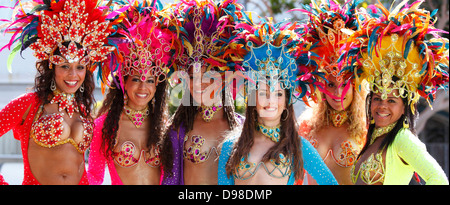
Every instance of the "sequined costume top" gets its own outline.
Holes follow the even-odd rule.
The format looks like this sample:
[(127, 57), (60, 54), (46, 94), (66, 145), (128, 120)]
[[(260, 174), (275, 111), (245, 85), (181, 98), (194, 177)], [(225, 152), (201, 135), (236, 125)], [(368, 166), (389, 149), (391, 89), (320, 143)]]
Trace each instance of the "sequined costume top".
[[(180, 126), (177, 130), (173, 129), (168, 130), (169, 136), (172, 144), (172, 148), (174, 153), (172, 173), (170, 177), (166, 173), (162, 181), (162, 185), (184, 185), (184, 173), (183, 169), (184, 165), (184, 157), (188, 157), (193, 156), (189, 152), (189, 147), (184, 147), (186, 139), (187, 134), (183, 123), (182, 122)], [(199, 152), (199, 156), (198, 160), (192, 159), (195, 161), (199, 161), (200, 163), (208, 158), (208, 155), (214, 153), (212, 152), (217, 152), (214, 148), (210, 150), (206, 154)], [(246, 118), (236, 113), (235, 114), (236, 120), (239, 125), (243, 123)], [(193, 145), (197, 145), (194, 141)], [(195, 139), (193, 138), (190, 139), (195, 141)], [(203, 155), (206, 158), (202, 158)], [(193, 148), (195, 147), (189, 146)], [(196, 143), (199, 144), (200, 142)], [(195, 152), (195, 150), (192, 151)]]
[[(355, 183), (359, 176), (366, 184), (372, 184), (377, 182), (381, 182), (385, 185), (408, 185), (415, 171), (423, 178), (427, 185), (435, 184), (448, 185), (449, 183), (445, 173), (435, 159), (427, 152), (425, 144), (420, 141), (409, 129), (402, 128), (396, 136), (392, 144), (387, 148), (385, 161), (381, 154), (372, 155), (358, 167), (356, 167), (357, 162), (353, 165), (351, 174), (353, 182)], [(376, 173), (377, 177), (374, 176)]]
[[(0, 136), (12, 129), (13, 131), (14, 138), (21, 141), (21, 147), (23, 158), (24, 170), (24, 174), (23, 185), (36, 185), (40, 184), (35, 178), (31, 171), (28, 159), (28, 147), (31, 135), (32, 126), (34, 122), (36, 114), (41, 106), (40, 101), (36, 93), (27, 93), (13, 100), (4, 107), (0, 112)], [(85, 169), (79, 184), (87, 185), (88, 181)], [(29, 107), (30, 109), (25, 119), (22, 119), (26, 112)]]
[(99, 117), (95, 120), (94, 136), (91, 145), (90, 149), (89, 158), (88, 175), (89, 183), (93, 185), (98, 185), (102, 184), (104, 179), (105, 166), (107, 164), (111, 179), (111, 185), (123, 185), (123, 183), (119, 176), (115, 167), (115, 163), (123, 167), (132, 167), (137, 164), (139, 160), (143, 160), (151, 167), (160, 167), (159, 148), (151, 150), (155, 152), (153, 157), (147, 157), (147, 151), (144, 150), (138, 151), (136, 147), (132, 142), (128, 141), (123, 142), (120, 146), (120, 151), (112, 153), (111, 159), (107, 159), (103, 153), (101, 149), (102, 139), (102, 131), (104, 123), (106, 116), (106, 114)]
[[(339, 185), (329, 169), (323, 162), (320, 156), (312, 145), (305, 139), (302, 136), (301, 138), (303, 161), (303, 168), (316, 180), (319, 185)], [(233, 137), (226, 140), (223, 144), (220, 154), (219, 158), (218, 173), (218, 181), (219, 185), (234, 185), (234, 180), (236, 176), (232, 176), (228, 177), (226, 173), (226, 165), (230, 157), (231, 151), (237, 138)], [(296, 173), (292, 172), (283, 172), (286, 173), (290, 173), (289, 176), (288, 185), (293, 185), (295, 181), (294, 174)], [(283, 173), (280, 175), (284, 175)]]
[[(351, 167), (355, 162), (360, 150), (359, 146), (352, 140), (346, 140), (341, 142), (339, 149), (333, 151), (333, 148), (329, 148), (323, 160), (324, 161), (329, 157), (331, 157), (335, 163), (339, 166), (344, 168)], [(310, 133), (311, 130), (305, 121), (301, 121), (299, 128), (299, 134), (307, 139), (312, 144), (314, 148), (318, 149), (320, 143), (315, 136), (311, 136)]]

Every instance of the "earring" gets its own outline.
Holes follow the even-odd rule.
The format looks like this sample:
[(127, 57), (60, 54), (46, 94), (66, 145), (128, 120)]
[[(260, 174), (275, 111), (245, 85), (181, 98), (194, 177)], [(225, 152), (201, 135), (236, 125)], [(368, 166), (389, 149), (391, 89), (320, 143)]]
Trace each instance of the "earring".
[(287, 112), (287, 113), (286, 117), (282, 119), (282, 121), (286, 121), (289, 115), (289, 111), (286, 107), (283, 111), (283, 114), (285, 109)]
[(84, 88), (84, 82), (80, 87), (80, 92), (83, 93), (85, 89)]
[(371, 117), (370, 124), (375, 124), (375, 122), (373, 118), (374, 117)]
[(409, 123), (407, 118), (405, 115), (405, 119), (403, 123), (403, 128), (408, 129), (409, 127)]
[(50, 89), (52, 90), (50, 91), (55, 91), (56, 89), (56, 84), (54, 79), (52, 79)]
[(128, 99), (127, 93), (124, 93), (124, 105), (127, 105)]

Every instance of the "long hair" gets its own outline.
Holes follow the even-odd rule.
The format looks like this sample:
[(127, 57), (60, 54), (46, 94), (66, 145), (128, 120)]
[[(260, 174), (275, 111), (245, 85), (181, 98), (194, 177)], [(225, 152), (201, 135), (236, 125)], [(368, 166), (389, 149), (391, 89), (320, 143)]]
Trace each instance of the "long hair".
[[(119, 126), (119, 122), (124, 106), (124, 91), (113, 83), (111, 87), (108, 91), (107, 95), (99, 111), (98, 116), (100, 116), (106, 113), (106, 117), (104, 123), (102, 131), (102, 140), (101, 149), (104, 153), (104, 156), (109, 159), (111, 158), (115, 143), (116, 143), (117, 133)], [(164, 81), (158, 83), (154, 97), (155, 101), (154, 107), (151, 100), (148, 104), (150, 114), (148, 118), (150, 123), (148, 123), (149, 136), (148, 137), (147, 145), (149, 149), (159, 143), (161, 143), (161, 138), (163, 131), (164, 124), (167, 118), (166, 91), (167, 83)], [(126, 81), (129, 76), (125, 76), (123, 81)], [(120, 80), (116, 77), (117, 82)]]
[[(285, 102), (288, 113), (283, 112), (282, 117), (280, 131), (280, 141), (266, 152), (262, 159), (263, 163), (275, 158), (276, 162), (280, 162), (279, 155), (281, 153), (288, 157), (292, 161), (291, 170), (295, 175), (296, 180), (303, 178), (303, 159), (301, 149), (301, 141), (297, 131), (298, 129), (293, 108), (293, 104), (289, 104), (289, 97), (290, 95), (289, 90), (286, 90), (286, 97)], [(226, 166), (226, 172), (229, 177), (235, 173), (235, 168), (239, 166), (242, 157), (248, 156), (250, 150), (254, 143), (254, 137), (256, 130), (257, 115), (256, 106), (248, 106), (257, 104), (251, 101), (256, 100), (256, 91), (252, 91), (248, 97), (247, 109), (245, 115), (246, 119), (243, 125), (241, 134), (237, 141), (234, 145), (229, 159)]]
[[(161, 159), (164, 169), (164, 173), (167, 173), (166, 177), (172, 176), (173, 161), (174, 157), (173, 154), (172, 143), (170, 137), (170, 132), (173, 130), (178, 131), (182, 125), (186, 134), (193, 129), (194, 123), (195, 118), (198, 112), (198, 106), (195, 106), (193, 102), (193, 98), (189, 91), (189, 87), (186, 86), (185, 89), (182, 101), (187, 102), (186, 98), (189, 97), (189, 105), (185, 105), (181, 104), (170, 119), (163, 138), (162, 148), (162, 152), (165, 155), (161, 155)], [(222, 95), (223, 111), (223, 117), (227, 120), (230, 130), (232, 130), (239, 125), (236, 116), (232, 100), (231, 92), (228, 88), (221, 91)]]
[[(350, 139), (355, 139), (360, 148), (361, 148), (365, 141), (367, 130), (367, 126), (365, 114), (365, 99), (367, 95), (367, 91), (365, 89), (361, 89), (361, 91), (357, 91), (353, 87), (353, 99), (349, 107), (347, 108), (349, 116), (348, 121), (349, 125), (347, 131), (350, 135)], [(309, 109), (300, 115), (299, 121), (305, 123), (310, 130), (307, 134), (310, 136), (316, 136), (318, 132), (327, 126), (332, 125), (332, 121), (328, 115), (328, 110), (333, 108), (329, 105), (324, 96), (317, 102), (313, 104), (311, 109)]]
[[(378, 148), (379, 151), (391, 145), (395, 139), (395, 138), (398, 133), (403, 127), (403, 122), (407, 119), (409, 126), (409, 130), (416, 136), (415, 124), (418, 117), (417, 105), (418, 104), (414, 103), (415, 113), (413, 113), (408, 103), (408, 98), (401, 98), (405, 106), (404, 110), (404, 114), (400, 117), (395, 126), (386, 136)], [(367, 133), (367, 139), (365, 144), (363, 148), (358, 157), (359, 158), (367, 149), (369, 147), (373, 132), (375, 128), (375, 124), (370, 124)], [(369, 122), (372, 115), (370, 108), (372, 99), (374, 93), (370, 92), (366, 99), (366, 110), (367, 116), (366, 120)]]
[[(51, 99), (50, 97), (53, 92), (50, 88), (51, 83), (55, 76), (55, 70), (56, 65), (52, 64), (52, 69), (50, 69), (50, 60), (44, 60), (36, 62), (36, 67), (38, 71), (37, 76), (35, 79), (35, 84), (34, 89), (40, 101), (44, 105), (50, 103)], [(95, 101), (93, 93), (95, 86), (94, 82), (93, 75), (86, 66), (86, 73), (85, 78), (83, 83), (84, 87), (84, 92), (76, 91), (75, 95), (76, 101), (79, 106), (84, 105), (84, 109), (80, 109), (80, 115), (85, 118), (91, 118), (91, 110)]]

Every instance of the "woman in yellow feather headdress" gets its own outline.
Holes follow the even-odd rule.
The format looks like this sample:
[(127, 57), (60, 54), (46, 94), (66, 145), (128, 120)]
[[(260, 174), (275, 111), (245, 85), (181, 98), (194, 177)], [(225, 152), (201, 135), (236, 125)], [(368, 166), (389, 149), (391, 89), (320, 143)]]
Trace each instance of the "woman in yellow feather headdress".
[[(418, 8), (423, 1), (417, 1), (408, 6), (406, 0), (401, 2), (391, 12), (379, 4), (369, 6), (367, 12), (362, 13), (366, 18), (359, 31), (354, 32), (348, 39), (344, 48), (346, 53), (342, 56), (351, 62), (343, 68), (355, 73), (357, 86), (364, 80), (368, 80), (370, 92), (366, 101), (367, 119), (370, 123), (368, 130), (367, 141), (356, 162), (352, 168), (352, 181), (357, 184), (409, 184), (414, 171), (423, 178), (427, 184), (448, 184), (448, 180), (444, 172), (434, 158), (427, 152), (424, 144), (417, 138), (414, 127), (417, 114), (417, 102), (421, 96), (429, 101), (433, 101), (436, 89), (448, 87), (448, 40), (437, 35), (440, 31), (433, 26), (436, 21), (434, 13)], [(428, 34), (433, 35), (431, 39), (426, 39)]]

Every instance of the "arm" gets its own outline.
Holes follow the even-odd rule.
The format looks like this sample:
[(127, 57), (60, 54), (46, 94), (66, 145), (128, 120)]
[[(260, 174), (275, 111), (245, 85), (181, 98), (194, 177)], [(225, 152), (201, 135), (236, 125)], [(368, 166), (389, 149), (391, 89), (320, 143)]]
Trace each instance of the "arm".
[(338, 185), (338, 184), (335, 178), (329, 169), (325, 164), (320, 156), (316, 150), (307, 140), (302, 137), (299, 138), (301, 138), (303, 161), (304, 165), (304, 169), (316, 180), (319, 185)]
[(218, 184), (221, 185), (234, 185), (234, 181), (233, 177), (228, 177), (226, 173), (226, 165), (230, 156), (232, 148), (233, 148), (233, 140), (231, 139), (227, 139), (223, 144), (221, 149), (219, 158), (218, 167)]
[(449, 183), (444, 171), (435, 159), (427, 152), (426, 147), (416, 136), (406, 129), (402, 129), (397, 135), (393, 145), (399, 157), (405, 162), (412, 167), (414, 171), (418, 173), (426, 182), (427, 185), (437, 184), (442, 185), (448, 185)]
[(107, 162), (105, 157), (101, 149), (102, 137), (102, 131), (103, 125), (105, 118), (106, 115), (103, 115), (95, 120), (94, 134), (91, 142), (90, 149), (89, 157), (88, 176), (89, 184), (95, 185), (99, 185), (103, 183), (105, 168), (105, 166)]
[[(30, 102), (32, 101), (31, 97), (34, 96), (33, 93), (29, 93), (21, 96), (15, 99), (14, 99), (3, 108), (0, 112), (0, 136), (4, 135), (6, 133), (10, 130), (21, 124), (25, 113), (32, 103)], [(19, 140), (18, 136), (14, 136), (15, 138)]]
[[(31, 96), (34, 96), (33, 93), (28, 93), (14, 99), (10, 102), (2, 109), (0, 111), (0, 137), (12, 129), (13, 129), (22, 124), (26, 113), (28, 109), (32, 104)], [(8, 185), (8, 184), (0, 173), (0, 185)], [(16, 140), (20, 140), (20, 136), (14, 136)]]

